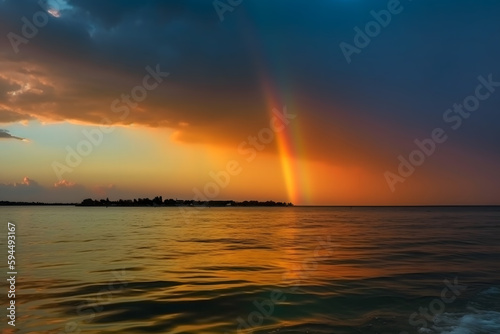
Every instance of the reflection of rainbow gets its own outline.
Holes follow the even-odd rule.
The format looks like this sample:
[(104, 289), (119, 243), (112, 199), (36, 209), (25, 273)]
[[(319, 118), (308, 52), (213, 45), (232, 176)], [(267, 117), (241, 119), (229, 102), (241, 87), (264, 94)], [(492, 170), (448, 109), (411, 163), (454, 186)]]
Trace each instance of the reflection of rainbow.
[[(308, 204), (310, 199), (307, 178), (308, 176), (304, 160), (304, 147), (300, 133), (300, 118), (297, 114), (297, 118), (291, 120), (284, 130), (276, 133), (277, 142), (284, 180), (287, 190), (289, 201), (295, 204)], [(261, 80), (267, 106), (271, 117), (275, 116), (273, 110), (277, 109), (279, 113), (283, 113), (283, 110), (289, 106), (280, 103), (278, 96), (274, 91), (270, 80), (263, 76), (266, 79)], [(296, 114), (293, 110), (288, 109), (290, 114)], [(291, 98), (285, 100), (291, 102)]]

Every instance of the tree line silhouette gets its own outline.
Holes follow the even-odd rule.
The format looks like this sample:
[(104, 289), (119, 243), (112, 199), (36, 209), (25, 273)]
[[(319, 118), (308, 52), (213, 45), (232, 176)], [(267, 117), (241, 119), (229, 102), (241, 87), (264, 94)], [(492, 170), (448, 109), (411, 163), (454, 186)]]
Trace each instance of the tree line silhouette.
[(233, 200), (219, 200), (203, 201), (189, 200), (167, 199), (163, 200), (162, 196), (157, 196), (152, 199), (146, 198), (139, 198), (131, 200), (126, 200), (120, 199), (116, 201), (110, 201), (109, 198), (97, 200), (89, 198), (86, 199), (76, 206), (109, 206), (132, 207), (169, 207), (182, 206), (187, 207), (191, 206), (196, 207), (200, 206), (215, 207), (227, 207), (231, 206), (242, 207), (260, 206), (267, 207), (282, 207), (293, 206), (292, 203), (269, 201), (262, 202), (254, 200), (238, 202)]

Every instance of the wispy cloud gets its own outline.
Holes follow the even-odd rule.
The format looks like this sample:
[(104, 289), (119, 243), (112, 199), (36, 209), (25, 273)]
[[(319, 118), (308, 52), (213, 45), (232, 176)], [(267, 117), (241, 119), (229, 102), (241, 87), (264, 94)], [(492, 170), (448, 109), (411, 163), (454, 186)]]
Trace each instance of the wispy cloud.
[(80, 184), (66, 180), (63, 180), (52, 185), (44, 185), (28, 177), (24, 177), (21, 182), (7, 183), (0, 183), (0, 201), (18, 201), (35, 202), (39, 201), (64, 203), (79, 202), (86, 198), (92, 197), (96, 197), (125, 198), (134, 197), (121, 194), (114, 189), (108, 189), (98, 194), (90, 189)]
[(11, 135), (8, 130), (2, 129), (0, 129), (0, 140), (3, 139), (14, 139), (24, 141), (29, 141), (27, 139)]

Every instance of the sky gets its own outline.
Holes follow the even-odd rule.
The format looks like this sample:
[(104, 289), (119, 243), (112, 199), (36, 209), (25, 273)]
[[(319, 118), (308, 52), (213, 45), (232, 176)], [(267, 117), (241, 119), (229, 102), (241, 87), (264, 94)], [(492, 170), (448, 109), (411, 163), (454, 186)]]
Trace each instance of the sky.
[(107, 0), (0, 0), (0, 201), (79, 202), (87, 197), (112, 199), (161, 196), (168, 198), (207, 200), (274, 200), (303, 205), (385, 205), (500, 204), (500, 64), (500, 2), (492, 0), (389, 1), (359, 0), (215, 0)]

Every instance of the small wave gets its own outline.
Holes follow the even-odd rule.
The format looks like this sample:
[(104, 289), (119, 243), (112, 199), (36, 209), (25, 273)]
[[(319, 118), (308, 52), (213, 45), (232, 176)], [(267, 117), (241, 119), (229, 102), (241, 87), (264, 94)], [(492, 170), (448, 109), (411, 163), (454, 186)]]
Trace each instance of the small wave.
[(440, 326), (436, 326), (433, 333), (446, 334), (483, 334), (500, 333), (500, 313), (492, 311), (475, 311), (477, 312), (466, 314), (451, 314), (447, 313), (440, 317), (439, 322)]
[(492, 295), (496, 295), (500, 294), (500, 288), (494, 287), (492, 287), (485, 290), (480, 293), (482, 295), (488, 295), (486, 296)]

